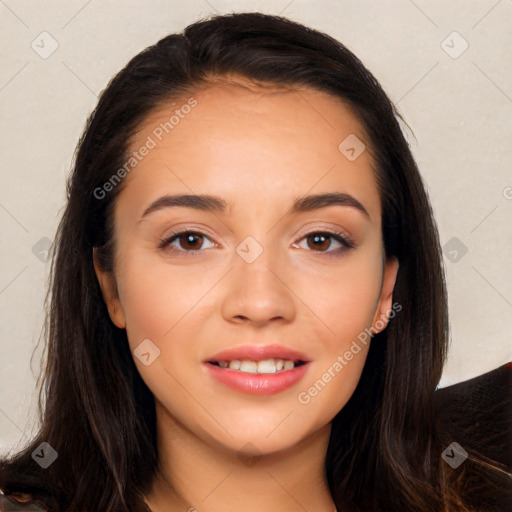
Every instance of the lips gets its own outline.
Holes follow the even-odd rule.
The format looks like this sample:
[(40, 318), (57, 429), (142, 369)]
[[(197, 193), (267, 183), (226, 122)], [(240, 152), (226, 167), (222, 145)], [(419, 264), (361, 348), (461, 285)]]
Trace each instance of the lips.
[(295, 362), (301, 361), (305, 363), (310, 362), (305, 354), (289, 348), (277, 345), (248, 345), (246, 346), (234, 347), (221, 351), (210, 358), (205, 362), (216, 362), (249, 359), (247, 360), (259, 361), (269, 359), (276, 359), (291, 360)]
[(289, 388), (303, 378), (309, 368), (310, 361), (305, 354), (289, 348), (276, 345), (252, 345), (248, 346), (235, 347), (221, 351), (203, 362), (209, 376), (233, 390), (244, 393), (256, 395), (268, 395), (277, 393)]

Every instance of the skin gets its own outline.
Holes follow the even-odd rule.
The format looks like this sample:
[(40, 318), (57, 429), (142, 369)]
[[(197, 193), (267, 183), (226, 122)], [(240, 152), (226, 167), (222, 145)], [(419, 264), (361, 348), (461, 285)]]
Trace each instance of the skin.
[[(114, 211), (116, 247), (114, 274), (106, 273), (94, 265), (113, 323), (126, 329), (131, 351), (148, 338), (160, 349), (160, 355), (147, 367), (134, 357), (139, 372), (156, 398), (157, 438), (161, 468), (146, 499), (153, 511), (196, 510), (207, 512), (233, 510), (278, 512), (310, 510), (332, 512), (333, 506), (323, 469), (332, 420), (352, 395), (363, 370), (369, 343), (305, 406), (296, 399), (327, 371), (366, 327), (378, 332), (386, 327), (398, 266), (396, 259), (386, 260), (381, 235), (381, 208), (369, 151), (365, 151), (354, 161), (349, 161), (337, 147), (351, 133), (370, 146), (364, 131), (349, 107), (335, 97), (310, 89), (257, 88), (242, 77), (230, 76), (215, 81), (192, 94), (198, 103), (127, 176)], [(210, 377), (201, 363), (221, 350), (239, 345), (275, 343), (304, 352), (312, 362), (304, 378), (292, 387), (271, 396), (255, 396), (232, 390)], [(231, 204), (225, 212), (210, 212), (181, 207), (163, 208), (140, 219), (147, 207), (162, 195), (179, 193), (218, 195)], [(296, 197), (325, 192), (343, 192), (351, 195), (366, 207), (369, 218), (353, 207), (334, 205), (304, 213), (285, 214)], [(140, 148), (159, 123), (167, 121), (173, 109), (185, 103), (187, 98), (150, 114), (141, 126), (130, 148)], [(346, 249), (333, 238), (317, 246), (310, 234), (341, 230), (353, 239), (356, 248)], [(183, 236), (164, 249), (158, 249), (159, 241), (174, 231), (188, 230), (205, 233), (190, 247)], [(249, 264), (235, 250), (250, 235), (264, 251)]]

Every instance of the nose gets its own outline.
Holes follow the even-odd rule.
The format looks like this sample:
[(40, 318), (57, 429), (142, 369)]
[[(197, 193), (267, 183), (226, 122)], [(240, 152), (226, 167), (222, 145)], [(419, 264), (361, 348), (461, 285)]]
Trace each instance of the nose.
[(228, 273), (229, 278), (225, 283), (222, 306), (222, 314), (227, 321), (237, 323), (247, 323), (260, 327), (272, 322), (288, 323), (293, 321), (296, 315), (296, 302), (297, 298), (293, 291), (293, 286), (289, 268), (284, 259), (278, 260), (272, 251), (265, 249), (256, 259), (250, 263), (236, 253), (233, 262), (234, 268)]

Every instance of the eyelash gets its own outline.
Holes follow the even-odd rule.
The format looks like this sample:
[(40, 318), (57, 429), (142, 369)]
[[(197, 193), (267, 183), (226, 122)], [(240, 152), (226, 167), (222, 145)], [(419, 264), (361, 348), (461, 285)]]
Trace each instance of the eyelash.
[[(354, 244), (345, 234), (340, 232), (322, 231), (313, 231), (304, 235), (299, 241), (301, 241), (312, 235), (323, 235), (334, 239), (343, 246), (339, 248), (331, 251), (311, 251), (330, 257), (340, 256), (347, 250), (354, 248)], [(188, 234), (209, 238), (207, 235), (201, 232), (192, 230), (185, 230), (171, 233), (168, 237), (160, 240), (158, 247), (161, 250), (167, 250), (173, 241), (179, 239), (180, 236)], [(173, 249), (172, 251), (196, 254), (203, 251), (201, 249), (189, 250)]]

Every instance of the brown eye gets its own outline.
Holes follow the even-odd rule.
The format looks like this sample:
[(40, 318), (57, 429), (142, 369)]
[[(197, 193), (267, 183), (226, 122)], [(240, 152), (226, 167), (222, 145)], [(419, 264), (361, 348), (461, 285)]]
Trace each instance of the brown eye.
[(307, 244), (310, 248), (319, 250), (323, 252), (324, 250), (328, 249), (331, 244), (331, 236), (324, 234), (314, 234), (306, 236), (306, 239), (312, 242)]
[[(203, 248), (204, 241), (210, 239), (201, 232), (187, 231), (177, 233), (173, 233), (171, 236), (160, 241), (159, 248), (163, 250), (172, 246), (172, 250), (183, 252), (190, 252), (199, 251)], [(208, 247), (213, 247), (214, 244), (210, 242), (212, 244)]]
[(180, 234), (177, 238), (180, 242), (181, 246), (186, 249), (194, 250), (198, 250), (202, 244), (202, 235), (191, 233)]
[[(302, 238), (306, 241), (307, 248), (318, 253), (324, 253), (327, 255), (336, 255), (354, 247), (351, 241), (341, 233), (323, 232), (313, 232)], [(333, 243), (339, 245), (332, 250)]]

